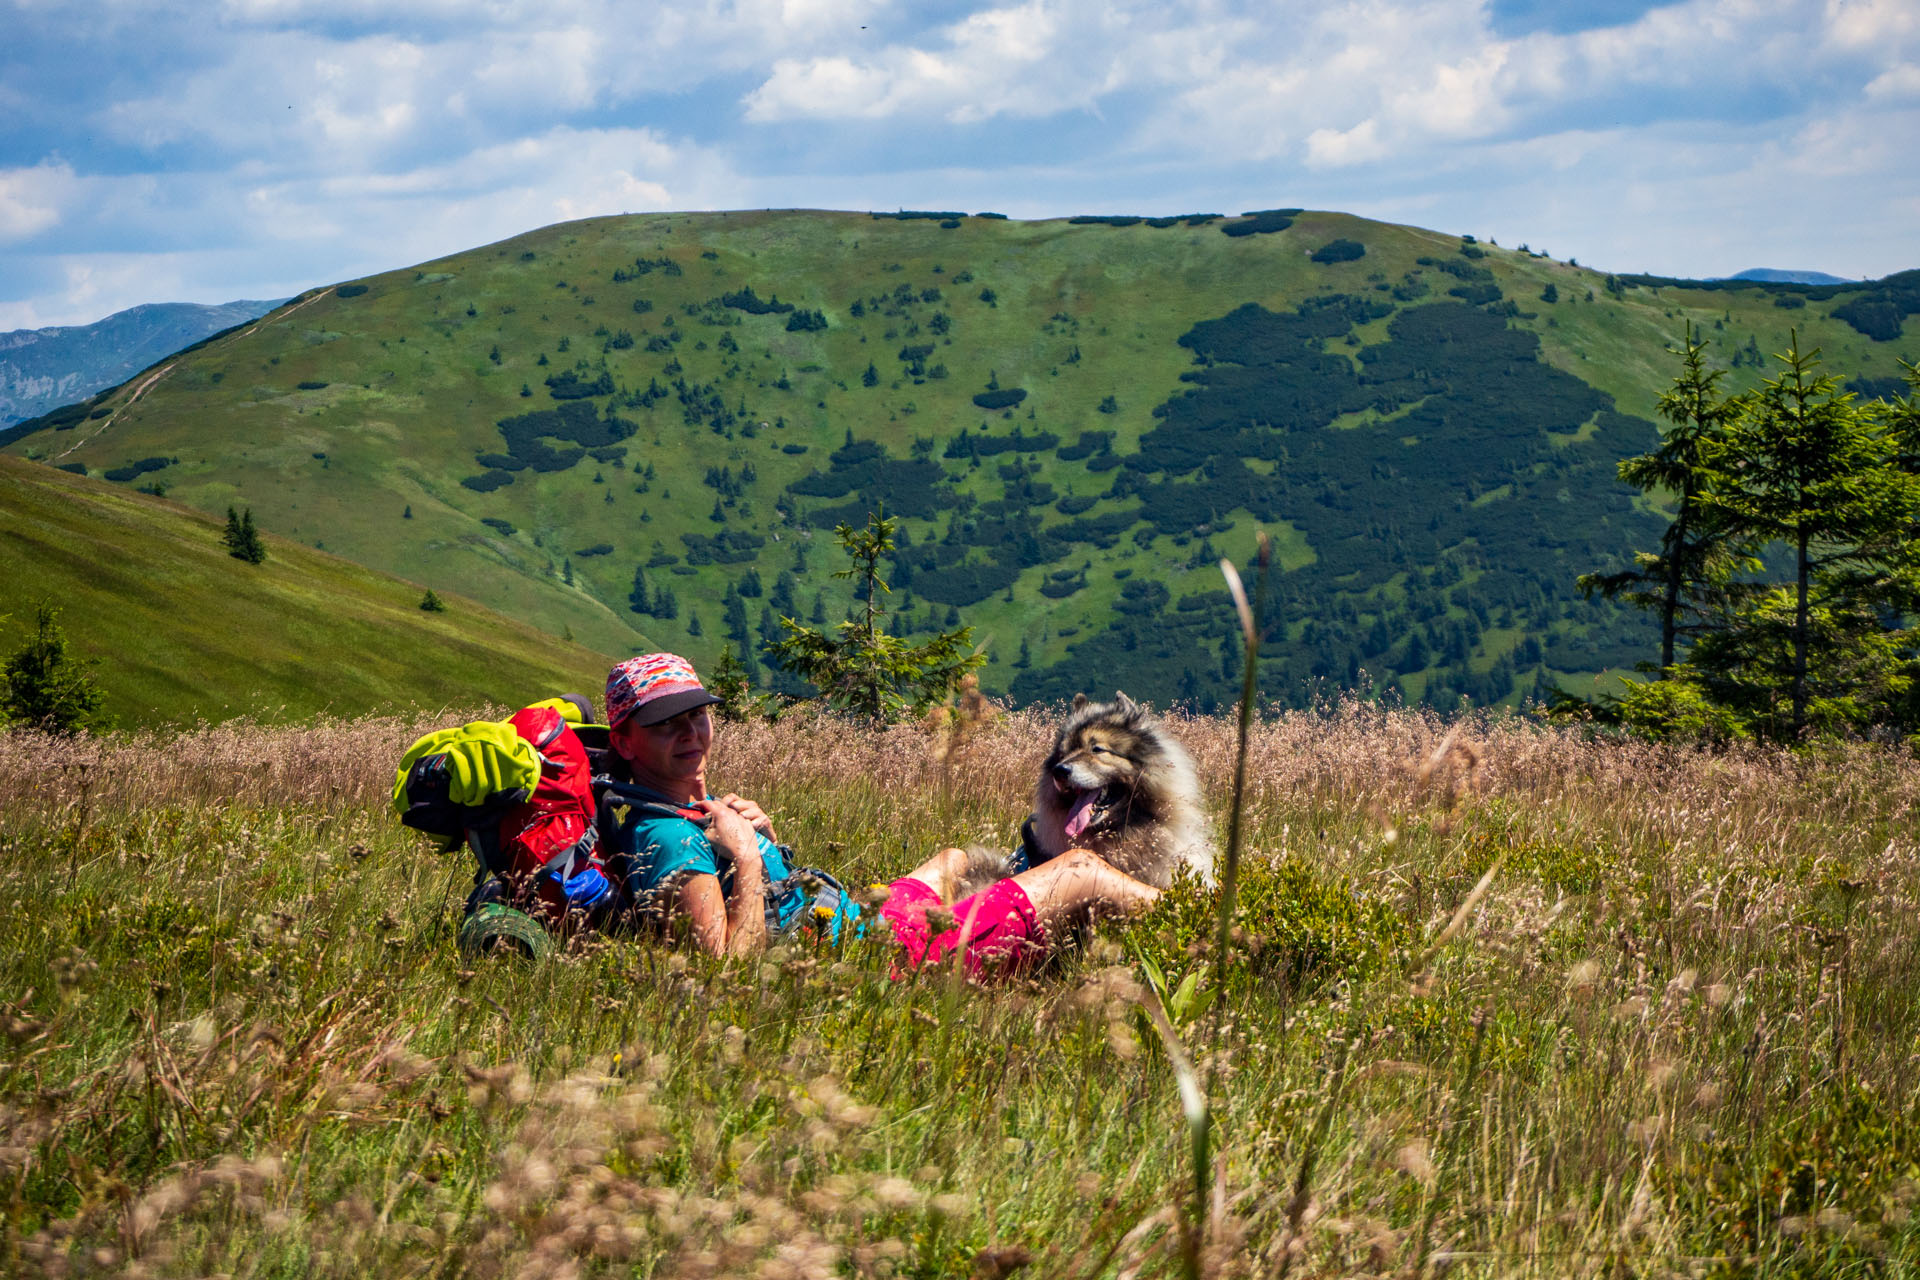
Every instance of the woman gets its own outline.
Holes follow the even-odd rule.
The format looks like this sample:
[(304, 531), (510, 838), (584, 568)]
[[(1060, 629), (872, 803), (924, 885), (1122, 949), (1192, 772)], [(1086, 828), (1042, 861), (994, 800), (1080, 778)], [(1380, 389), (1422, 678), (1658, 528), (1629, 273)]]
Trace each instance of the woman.
[[(694, 943), (712, 955), (753, 955), (800, 920), (808, 900), (761, 805), (732, 793), (715, 799), (708, 791), (704, 773), (714, 733), (709, 707), (720, 700), (704, 689), (690, 663), (675, 654), (658, 653), (628, 659), (608, 674), (606, 703), (612, 749), (627, 765), (633, 786), (620, 786), (613, 801), (629, 805), (614, 845), (628, 859), (627, 886), (633, 901), (663, 919), (686, 917)], [(955, 903), (971, 859), (964, 850), (947, 849), (890, 885), (883, 912), (904, 952), (905, 968), (938, 962), (962, 948), (969, 976), (1023, 967), (1043, 955), (1063, 933), (1100, 915), (1140, 911), (1159, 899), (1159, 891), (1125, 875), (1088, 850), (1076, 849)], [(936, 930), (928, 915), (950, 909), (955, 922)], [(825, 911), (834, 937), (842, 920), (837, 908)]]
[(687, 918), (695, 945), (713, 955), (751, 955), (766, 947), (770, 926), (781, 931), (795, 923), (807, 905), (807, 894), (791, 872), (768, 815), (758, 804), (731, 793), (715, 799), (706, 788), (705, 769), (713, 735), (710, 707), (720, 700), (704, 689), (690, 663), (675, 654), (657, 653), (632, 658), (615, 666), (608, 676), (606, 698), (610, 746), (626, 765), (633, 785), (619, 787), (613, 802), (629, 804), (614, 845), (627, 858), (627, 887), (632, 900), (661, 919)]

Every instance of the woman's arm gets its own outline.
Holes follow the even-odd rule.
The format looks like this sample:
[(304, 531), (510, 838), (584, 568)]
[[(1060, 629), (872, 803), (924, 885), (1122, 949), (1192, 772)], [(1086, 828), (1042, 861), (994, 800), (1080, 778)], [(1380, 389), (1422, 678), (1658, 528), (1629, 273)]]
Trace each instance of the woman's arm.
[(698, 806), (709, 814), (707, 836), (717, 855), (732, 860), (733, 870), (732, 894), (723, 894), (717, 874), (697, 874), (689, 877), (680, 889), (678, 906), (691, 920), (694, 942), (707, 953), (722, 956), (753, 955), (766, 946), (765, 905), (765, 872), (753, 829), (744, 817), (723, 802), (701, 801)]

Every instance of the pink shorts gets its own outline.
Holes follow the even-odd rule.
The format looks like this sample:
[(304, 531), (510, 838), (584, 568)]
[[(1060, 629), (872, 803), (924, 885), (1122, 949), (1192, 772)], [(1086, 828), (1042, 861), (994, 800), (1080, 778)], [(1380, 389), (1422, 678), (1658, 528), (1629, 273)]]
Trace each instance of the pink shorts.
[(954, 926), (935, 937), (927, 918), (927, 909), (942, 905), (933, 888), (910, 877), (891, 882), (889, 898), (880, 910), (904, 951), (904, 966), (896, 966), (895, 976), (924, 964), (938, 964), (964, 945), (964, 963), (968, 978), (977, 979), (995, 972), (1014, 972), (1039, 958), (1046, 950), (1045, 936), (1026, 891), (1011, 878), (948, 907), (957, 921)]

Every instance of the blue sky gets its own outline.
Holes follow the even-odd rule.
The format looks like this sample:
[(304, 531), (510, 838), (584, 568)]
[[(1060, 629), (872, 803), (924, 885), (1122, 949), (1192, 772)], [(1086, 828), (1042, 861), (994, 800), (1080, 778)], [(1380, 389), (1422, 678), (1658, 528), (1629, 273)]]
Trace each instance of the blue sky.
[(1495, 238), (1608, 269), (1705, 276), (1770, 265), (1870, 277), (1920, 265), (1920, 0), (1586, 0), (1353, 0), (1343, 3), (1135, 0), (892, 3), (876, 0), (89, 0), (0, 0), (0, 330), (86, 322), (139, 302), (269, 297), (427, 259), (564, 219), (627, 211), (761, 207), (948, 208), (1042, 218), (1088, 212), (1226, 212), (1298, 204)]

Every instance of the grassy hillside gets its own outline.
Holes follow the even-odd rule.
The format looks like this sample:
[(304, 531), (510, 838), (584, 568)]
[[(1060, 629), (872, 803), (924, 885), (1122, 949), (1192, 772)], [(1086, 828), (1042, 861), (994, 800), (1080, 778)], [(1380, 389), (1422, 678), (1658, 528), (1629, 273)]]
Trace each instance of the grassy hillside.
[(440, 589), (448, 609), (432, 615), (419, 610), (422, 587), (268, 534), (266, 563), (250, 566), (226, 554), (220, 521), (177, 504), (10, 458), (0, 458), (0, 579), (7, 583), (6, 616), (0, 618), (0, 653), (12, 652), (30, 632), (37, 601), (56, 603), (62, 628), (78, 654), (100, 660), (94, 675), (106, 694), (105, 711), (123, 727), (249, 716), (270, 720), (365, 714), (373, 710), (515, 703), (570, 688), (597, 693), (608, 659)]
[[(438, 858), (382, 810), (388, 765), (418, 726), (388, 721), (268, 730), (217, 726), (177, 743), (0, 739), (0, 1009), (13, 1051), (0, 1056), (0, 1271), (22, 1276), (281, 1277), (1178, 1277), (1187, 1274), (1176, 1220), (1194, 1186), (1181, 1089), (1153, 1024), (1144, 954), (1213, 1003), (1172, 1018), (1213, 1105), (1217, 1210), (1199, 1274), (1225, 1277), (1910, 1277), (1919, 1265), (1920, 1003), (1912, 925), (1920, 769), (1912, 755), (1855, 743), (1817, 752), (1680, 750), (1598, 741), (1576, 730), (1349, 709), (1268, 720), (1253, 738), (1239, 926), (1222, 969), (1195, 955), (1210, 902), (1191, 890), (1035, 979), (975, 991), (934, 972), (894, 983), (885, 941), (833, 951), (802, 939), (730, 966), (673, 953), (653, 938), (592, 938), (548, 963), (463, 962), (451, 944), (468, 858)], [(718, 784), (764, 800), (802, 853), (864, 884), (956, 838), (1013, 839), (1050, 726), (1033, 713), (1001, 719), (952, 756), (917, 734), (782, 724), (722, 727)], [(1231, 725), (1179, 719), (1219, 818), (1234, 767)], [(1447, 925), (1495, 863), (1489, 892)], [(244, 779), (208, 760), (257, 761)]]
[(1280, 211), (1254, 217), (1109, 224), (799, 212), (632, 216), (569, 224), (299, 298), (255, 328), (213, 340), (79, 409), (12, 432), (11, 451), (151, 486), (207, 512), (251, 502), (269, 530), (418, 581), (451, 584), (491, 606), (610, 652), (630, 646), (636, 628), (709, 661), (728, 636), (760, 646), (780, 613), (838, 618), (848, 601), (823, 533), (879, 504), (904, 517), (910, 543), (892, 568), (902, 629), (923, 632), (961, 614), (992, 647), (987, 686), (1023, 697), (1058, 697), (1124, 669), (1136, 693), (1208, 704), (1234, 696), (1215, 558), (1244, 554), (1255, 521), (1280, 535), (1285, 574), (1269, 690), (1294, 703), (1325, 685), (1397, 683), (1409, 697), (1494, 699), (1635, 662), (1651, 649), (1642, 618), (1578, 599), (1572, 579), (1653, 542), (1658, 514), (1612, 479), (1615, 461), (1652, 443), (1651, 405), (1674, 370), (1665, 348), (1691, 320), (1747, 386), (1795, 325), (1844, 375), (1893, 379), (1912, 290), (1621, 280), (1529, 252), (1331, 213)]

